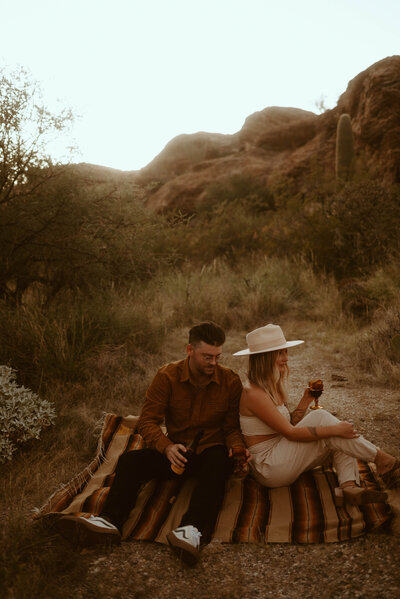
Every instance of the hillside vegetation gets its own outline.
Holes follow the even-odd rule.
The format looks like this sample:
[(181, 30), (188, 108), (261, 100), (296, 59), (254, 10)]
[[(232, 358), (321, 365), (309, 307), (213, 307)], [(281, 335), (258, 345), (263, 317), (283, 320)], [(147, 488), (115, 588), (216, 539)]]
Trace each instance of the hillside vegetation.
[(343, 183), (316, 181), (306, 185), (301, 193), (292, 193), (290, 180), (281, 181), (268, 190), (239, 175), (225, 185), (211, 185), (205, 201), (190, 213), (173, 212), (158, 216), (145, 208), (142, 201), (143, 190), (134, 185), (112, 182), (98, 184), (82, 179), (67, 170), (57, 175), (33, 198), (21, 198), (2, 206), (0, 329), (1, 335), (0, 362), (16, 368), (23, 383), (44, 394), (55, 384), (87, 384), (88, 378), (103, 377), (104, 360), (123, 355), (129, 372), (137, 368), (136, 363), (162, 349), (164, 339), (178, 326), (189, 326), (197, 320), (211, 318), (229, 329), (245, 330), (270, 321), (283, 322), (289, 318), (319, 320), (328, 326), (352, 330), (354, 348), (359, 337), (372, 336), (375, 349), (364, 343), (355, 353), (359, 365), (379, 380), (398, 382), (397, 367), (400, 327), (397, 314), (400, 278), (398, 224), (400, 220), (399, 189), (363, 179)]

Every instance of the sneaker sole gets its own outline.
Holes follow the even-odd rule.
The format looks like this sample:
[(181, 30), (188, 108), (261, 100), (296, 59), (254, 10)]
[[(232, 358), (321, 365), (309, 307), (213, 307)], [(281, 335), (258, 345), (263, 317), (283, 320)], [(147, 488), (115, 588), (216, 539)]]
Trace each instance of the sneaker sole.
[(193, 568), (197, 563), (199, 559), (199, 551), (188, 543), (179, 539), (171, 532), (167, 534), (167, 540), (171, 548), (178, 557), (187, 565)]
[(87, 547), (99, 545), (113, 545), (120, 544), (121, 537), (118, 531), (102, 530), (90, 523), (90, 521), (83, 518), (78, 518), (74, 516), (64, 516), (57, 521), (57, 529), (66, 539), (73, 541), (76, 545)]

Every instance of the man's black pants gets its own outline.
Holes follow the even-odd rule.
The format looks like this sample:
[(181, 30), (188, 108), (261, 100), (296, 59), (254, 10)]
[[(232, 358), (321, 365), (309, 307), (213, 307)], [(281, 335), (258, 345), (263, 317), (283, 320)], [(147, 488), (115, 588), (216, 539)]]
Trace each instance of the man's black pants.
[(102, 511), (101, 516), (106, 517), (121, 530), (136, 502), (137, 496), (142, 484), (153, 479), (185, 479), (190, 476), (194, 476), (196, 480), (189, 506), (181, 521), (180, 526), (193, 525), (202, 533), (203, 541), (207, 541), (213, 530), (217, 516), (223, 500), (226, 479), (232, 472), (233, 464), (224, 445), (215, 445), (204, 450), (199, 454), (193, 455), (186, 466), (184, 474), (178, 475), (171, 470), (171, 463), (165, 455), (153, 449), (134, 450), (123, 454), (118, 461), (115, 477)]

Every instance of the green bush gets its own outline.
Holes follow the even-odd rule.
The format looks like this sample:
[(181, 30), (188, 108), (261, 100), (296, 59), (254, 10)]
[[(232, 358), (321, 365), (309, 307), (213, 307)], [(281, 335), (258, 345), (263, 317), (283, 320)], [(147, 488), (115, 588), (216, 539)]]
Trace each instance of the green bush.
[(32, 439), (39, 439), (41, 430), (55, 422), (55, 410), (48, 401), (42, 399), (30, 390), (18, 385), (16, 381), (16, 371), (7, 366), (0, 365), (0, 463), (11, 460), (13, 454), (20, 445)]

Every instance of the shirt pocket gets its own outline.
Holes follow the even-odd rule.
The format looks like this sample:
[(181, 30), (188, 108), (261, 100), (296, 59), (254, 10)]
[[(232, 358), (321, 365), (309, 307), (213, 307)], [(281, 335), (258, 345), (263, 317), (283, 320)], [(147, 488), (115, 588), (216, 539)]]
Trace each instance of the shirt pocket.
[(180, 428), (185, 427), (190, 425), (191, 421), (191, 402), (187, 399), (183, 399), (179, 401), (175, 400), (168, 408), (168, 419), (171, 424), (174, 428)]
[(215, 395), (216, 396), (210, 395), (206, 400), (204, 413), (205, 413), (207, 419), (211, 425), (218, 426), (222, 425), (228, 410), (228, 398)]

